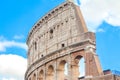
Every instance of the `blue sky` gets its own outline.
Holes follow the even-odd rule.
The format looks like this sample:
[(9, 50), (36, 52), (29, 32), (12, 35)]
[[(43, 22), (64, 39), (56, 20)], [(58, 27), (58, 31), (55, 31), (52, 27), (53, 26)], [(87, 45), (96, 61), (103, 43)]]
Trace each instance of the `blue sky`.
[[(0, 3), (0, 80), (22, 80), (24, 75), (24, 71), (26, 70), (26, 55), (27, 51), (26, 40), (28, 33), (34, 24), (44, 15), (50, 10), (61, 3), (65, 1), (63, 0), (18, 0), (1, 0)], [(89, 29), (89, 31), (92, 31), (96, 33), (96, 41), (97, 51), (96, 51), (99, 56), (100, 61), (103, 69), (109, 69), (116, 70), (120, 70), (120, 57), (119, 59), (120, 53), (120, 27), (120, 14), (119, 5), (120, 1), (119, 0), (113, 1), (115, 0), (108, 1), (110, 0), (82, 0), (78, 1), (75, 1), (76, 4), (78, 2), (80, 5), (81, 10), (83, 14), (86, 24)], [(19, 71), (21, 70), (20, 74), (16, 72), (20, 72)], [(18, 67), (18, 68), (16, 68), (14, 67)], [(23, 67), (21, 68), (19, 68), (19, 67)], [(101, 5), (102, 3), (102, 7)]]

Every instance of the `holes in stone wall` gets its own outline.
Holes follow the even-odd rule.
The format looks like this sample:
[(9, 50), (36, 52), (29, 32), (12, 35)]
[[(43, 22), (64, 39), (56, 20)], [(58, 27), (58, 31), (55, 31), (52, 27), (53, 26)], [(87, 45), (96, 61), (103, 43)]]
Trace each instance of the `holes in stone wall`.
[(57, 25), (57, 30), (59, 30), (59, 25)]
[(43, 57), (43, 54), (40, 56)]
[(39, 22), (37, 25), (38, 26), (40, 26)]
[(54, 38), (53, 37), (53, 29), (51, 29), (50, 32), (50, 39)]
[(60, 24), (63, 25), (63, 23)]
[(64, 42), (63, 44), (61, 44), (62, 47), (66, 47), (65, 46)]
[(66, 24), (68, 21), (69, 20), (66, 20)]

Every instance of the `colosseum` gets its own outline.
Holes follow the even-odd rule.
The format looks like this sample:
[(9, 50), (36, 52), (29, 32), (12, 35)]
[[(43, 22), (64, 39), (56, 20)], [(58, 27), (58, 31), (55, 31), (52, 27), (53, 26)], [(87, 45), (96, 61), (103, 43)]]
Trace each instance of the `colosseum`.
[[(33, 27), (29, 33), (27, 41), (28, 49), (28, 54), (27, 52), (28, 60), (28, 66), (27, 70), (25, 74), (25, 80), (120, 80), (119, 76), (118, 76), (111, 74), (107, 74), (105, 75), (102, 69), (99, 61), (98, 56), (96, 53), (96, 44), (95, 35), (93, 32), (89, 32), (86, 25), (80, 10), (79, 6), (76, 5), (72, 0), (68, 0), (58, 6), (49, 12), (38, 21)], [(84, 58), (85, 70), (85, 74), (83, 77), (79, 77), (80, 73), (79, 68), (80, 67), (79, 62), (82, 58)], [(65, 66), (67, 63), (67, 74), (65, 74)]]

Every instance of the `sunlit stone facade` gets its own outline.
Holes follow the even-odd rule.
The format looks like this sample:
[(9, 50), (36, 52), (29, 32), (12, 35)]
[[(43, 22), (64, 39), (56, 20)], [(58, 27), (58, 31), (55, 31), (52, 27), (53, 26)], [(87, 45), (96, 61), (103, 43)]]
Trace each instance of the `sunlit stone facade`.
[[(88, 78), (103, 75), (103, 73), (99, 62), (98, 57), (95, 52), (96, 48), (95, 35), (94, 33), (88, 31), (83, 18), (79, 7), (72, 2), (68, 1), (65, 2), (55, 8), (47, 14), (40, 19), (33, 27), (28, 36), (27, 42), (28, 48), (28, 54), (27, 52), (28, 58), (28, 68), (25, 75), (25, 80), (78, 80), (79, 78), (80, 73), (79, 70), (79, 66), (78, 64), (81, 58), (84, 58), (85, 60), (85, 78)], [(68, 75), (65, 75), (64, 72), (64, 67), (67, 62)]]

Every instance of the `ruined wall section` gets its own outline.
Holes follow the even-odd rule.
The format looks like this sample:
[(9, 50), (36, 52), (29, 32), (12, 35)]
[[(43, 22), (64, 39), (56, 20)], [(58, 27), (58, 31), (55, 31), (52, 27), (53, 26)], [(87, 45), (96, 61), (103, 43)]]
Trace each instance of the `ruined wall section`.
[[(65, 3), (57, 7), (51, 11), (34, 25), (29, 35), (27, 43), (29, 48), (28, 53), (28, 66), (29, 66), (39, 59), (53, 52), (62, 48), (63, 47), (69, 46), (78, 42), (80, 42), (80, 34), (81, 36), (84, 32), (85, 31), (80, 22), (79, 17), (83, 17), (77, 13), (77, 8), (79, 8), (74, 5), (76, 4), (70, 3)], [(86, 28), (85, 24), (84, 25)], [(86, 30), (87, 32), (87, 29)]]
[[(102, 75), (102, 70), (97, 56), (95, 53), (96, 47), (95, 38), (95, 34), (91, 32), (88, 32), (88, 31), (83, 18), (80, 10), (78, 6), (71, 2), (67, 1), (66, 1), (51, 11), (40, 19), (33, 27), (29, 34), (27, 42), (28, 48), (28, 66), (27, 70), (25, 74), (25, 80), (39, 80), (37, 79), (44, 80), (62, 80), (66, 79), (71, 80), (78, 80), (79, 74), (79, 66), (77, 62), (75, 61), (79, 61), (82, 58), (86, 59), (85, 60), (85, 76), (89, 77), (90, 76), (97, 76)], [(68, 74), (67, 78), (64, 74), (64, 69), (65, 63), (68, 64), (68, 68), (67, 66), (68, 72)]]

